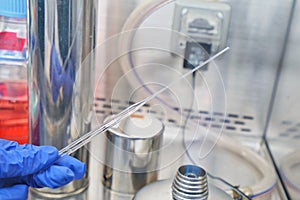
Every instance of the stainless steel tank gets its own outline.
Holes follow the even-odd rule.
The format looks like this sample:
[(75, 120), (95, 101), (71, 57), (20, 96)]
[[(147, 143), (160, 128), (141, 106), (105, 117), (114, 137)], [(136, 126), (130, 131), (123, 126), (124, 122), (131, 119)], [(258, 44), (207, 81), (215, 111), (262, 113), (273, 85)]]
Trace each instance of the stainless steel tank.
[[(91, 120), (93, 103), (94, 67), (94, 60), (92, 54), (95, 44), (95, 24), (96, 18), (97, 0), (33, 0), (28, 2), (29, 10), (29, 25), (28, 29), (29, 35), (29, 103), (30, 129), (30, 142), (36, 145), (52, 145), (60, 149), (91, 129)], [(88, 185), (88, 178), (87, 173), (82, 180), (75, 181), (65, 186), (55, 190), (45, 189), (38, 191), (48, 196), (55, 194), (60, 196), (64, 196), (81, 191)], [(88, 164), (88, 155), (87, 148), (83, 148), (75, 152), (73, 156)]]

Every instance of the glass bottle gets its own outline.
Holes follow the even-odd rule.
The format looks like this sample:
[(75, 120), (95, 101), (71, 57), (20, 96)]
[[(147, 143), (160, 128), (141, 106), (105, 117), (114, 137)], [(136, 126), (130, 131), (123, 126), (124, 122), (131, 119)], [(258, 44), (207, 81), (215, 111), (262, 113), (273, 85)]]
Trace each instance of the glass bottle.
[(0, 138), (17, 141), (22, 144), (24, 143), (28, 143), (29, 136), (28, 131), (28, 103), (27, 80), (27, 49), (26, 16), (27, 11), (26, 0), (7, 0), (1, 2), (0, 11)]

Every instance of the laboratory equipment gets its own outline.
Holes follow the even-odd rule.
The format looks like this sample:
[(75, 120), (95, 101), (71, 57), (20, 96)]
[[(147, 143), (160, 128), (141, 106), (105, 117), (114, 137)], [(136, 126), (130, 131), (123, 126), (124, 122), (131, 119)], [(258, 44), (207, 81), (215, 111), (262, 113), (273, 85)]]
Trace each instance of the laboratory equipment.
[(113, 193), (119, 193), (127, 195), (133, 195), (142, 187), (157, 180), (159, 164), (159, 157), (163, 134), (164, 130), (164, 126), (161, 121), (148, 115), (134, 114), (123, 120), (117, 125), (107, 130), (106, 134), (105, 149), (105, 159), (102, 182), (105, 187), (112, 192), (110, 195), (113, 199)]
[[(243, 164), (246, 158), (239, 154), (249, 147), (255, 150), (249, 156), (255, 155), (268, 162), (267, 166), (272, 168), (272, 163), (269, 159), (269, 153), (264, 142), (264, 134), (268, 119), (269, 106), (272, 98), (273, 88), (284, 50), (284, 45), (287, 34), (287, 30), (294, 1), (289, 1), (284, 4), (278, 1), (269, 1), (271, 0), (244, 2), (233, 0), (226, 1), (202, 1), (206, 3), (225, 3), (231, 7), (230, 20), (228, 27), (227, 42), (233, 49), (228, 57), (218, 61), (219, 71), (214, 71), (211, 66), (205, 71), (197, 75), (196, 81), (195, 94), (200, 100), (200, 107), (190, 106), (188, 99), (183, 103), (174, 106), (169, 94), (162, 96), (160, 101), (155, 101), (150, 103), (159, 103), (165, 107), (177, 109), (185, 116), (190, 112), (190, 118), (202, 126), (207, 137), (220, 130), (222, 133), (221, 138), (226, 134), (239, 140), (244, 146), (231, 146), (237, 149), (237, 153), (228, 155), (226, 162), (219, 162), (214, 155), (207, 155), (211, 160), (211, 165), (215, 166), (214, 170), (221, 171), (227, 163), (238, 163), (253, 168), (252, 164), (247, 161)], [(174, 77), (162, 67), (167, 66), (183, 74), (183, 63), (178, 60), (170, 58), (165, 52), (152, 50), (151, 47), (172, 46), (170, 39), (154, 33), (143, 34), (145, 38), (139, 37), (145, 41), (150, 41), (154, 44), (141, 53), (137, 53), (138, 49), (132, 39), (144, 28), (153, 27), (159, 29), (172, 28), (173, 21), (176, 4), (174, 1), (137, 1), (118, 4), (117, 0), (113, 0), (105, 3), (101, 10), (103, 15), (102, 21), (111, 22), (109, 26), (99, 32), (102, 37), (99, 43), (105, 42), (110, 37), (123, 32), (132, 30), (133, 34), (123, 40), (118, 44), (112, 45), (106, 53), (108, 58), (118, 58), (119, 63), (115, 62), (106, 66), (106, 78), (97, 92), (96, 105), (96, 111), (99, 119), (112, 112), (119, 112), (121, 107), (135, 102), (132, 97), (125, 94), (117, 95), (113, 92), (133, 89), (131, 94), (138, 89), (140, 93), (133, 93), (135, 98), (141, 93), (149, 95), (148, 83), (152, 80), (161, 85)], [(174, 141), (173, 133), (168, 129), (177, 130), (183, 126), (180, 116), (162, 114), (158, 108), (152, 112), (164, 120), (166, 127), (165, 141)], [(271, 183), (271, 199), (284, 199), (285, 193), (281, 191), (280, 184), (273, 186), (275, 174), (271, 172), (272, 176), (266, 175)], [(235, 183), (243, 182), (244, 167), (233, 176), (234, 169), (225, 173)], [(219, 96), (224, 89), (226, 90), (225, 109), (216, 107), (210, 99), (217, 99), (223, 103), (223, 98)], [(185, 92), (185, 96), (192, 97), (183, 83), (174, 89), (173, 93)], [(121, 47), (131, 53), (118, 55), (114, 47), (120, 49), (121, 42)], [(159, 177), (167, 177), (171, 169), (162, 169)], [(220, 74), (223, 79), (224, 87), (220, 87), (217, 83)], [(276, 19), (283, 27), (274, 26), (271, 19)], [(135, 70), (139, 72), (141, 67), (150, 68), (144, 73), (135, 73)], [(141, 112), (147, 112), (153, 104), (141, 108)], [(119, 84), (119, 80), (125, 77), (129, 77), (127, 81), (122, 81), (123, 85)], [(174, 148), (173, 153), (162, 157), (172, 157), (178, 148)], [(161, 68), (157, 67), (153, 68), (153, 63), (161, 64)], [(208, 84), (211, 93), (205, 93)], [(127, 76), (131, 71), (136, 76)], [(196, 156), (199, 149), (193, 148)], [(202, 148), (209, 153), (210, 148)], [(198, 146), (203, 143), (199, 139)], [(207, 85), (202, 82), (207, 79)], [(254, 176), (260, 177), (259, 172)]]
[(169, 200), (173, 199), (178, 200), (190, 199), (209, 200), (220, 199), (229, 200), (233, 199), (225, 192), (212, 184), (208, 183), (207, 178), (206, 172), (203, 168), (193, 165), (184, 165), (178, 168), (177, 174), (174, 179), (165, 180), (161, 180), (154, 183), (148, 185), (143, 188), (135, 195), (134, 200), (149, 200), (153, 199), (162, 200)]
[(1, 1), (0, 14), (0, 111), (0, 137), (5, 139), (17, 141), (22, 144), (28, 143), (29, 139), (28, 130), (28, 110), (27, 77), (27, 65), (26, 61), (27, 57), (26, 15), (27, 11), (26, 0), (13, 0), (11, 1)]
[[(286, 30), (290, 17), (291, 10), (293, 6), (293, 0), (291, 0), (283, 5), (278, 2), (275, 3), (269, 0), (243, 3), (235, 0), (228, 0), (226, 1), (217, 1), (217, 3), (226, 3), (230, 5), (231, 9), (230, 21), (227, 36), (227, 42), (234, 51), (229, 54), (233, 57), (223, 59), (218, 63), (219, 71), (213, 70), (207, 70), (203, 75), (215, 96), (222, 92), (221, 84), (217, 81), (221, 75), (225, 85), (227, 102), (235, 102), (226, 104), (226, 126), (224, 131), (229, 134), (240, 135), (238, 136), (248, 135), (259, 137), (263, 134), (263, 129), (266, 122), (268, 107), (271, 97), (274, 82), (287, 32)], [(175, 1), (169, 0), (159, 0), (155, 1), (146, 1), (140, 4), (132, 3), (124, 13), (125, 19), (120, 17), (112, 18), (108, 16), (112, 13), (120, 11), (111, 6), (117, 4), (113, 0), (109, 4), (112, 8), (109, 12), (103, 8), (104, 20), (110, 19), (115, 20), (117, 25), (113, 27), (109, 27), (101, 32), (103, 38), (127, 31), (134, 32), (125, 36), (118, 46), (122, 53), (129, 52), (125, 55), (119, 58), (121, 64), (110, 66), (111, 76), (107, 81), (110, 87), (114, 87), (118, 78), (132, 70), (146, 64), (154, 62), (152, 58), (159, 64), (170, 66), (175, 70), (182, 72), (182, 60), (173, 62), (172, 58), (166, 57), (164, 53), (160, 58), (161, 51), (153, 51), (147, 56), (141, 58), (130, 55), (130, 47), (133, 48), (132, 41), (133, 34), (144, 28), (153, 28), (165, 30), (167, 28), (172, 28), (175, 6)], [(217, 119), (214, 125), (218, 126), (221, 114), (225, 112), (223, 108), (213, 110), (217, 114), (210, 113), (211, 103), (206, 101), (201, 104), (201, 111), (203, 115), (203, 119), (207, 118)], [(152, 73), (144, 74), (139, 74), (135, 78), (130, 76), (128, 81), (131, 87), (133, 87), (145, 84), (144, 80), (148, 80), (152, 75), (156, 75), (154, 70)], [(154, 47), (165, 47), (165, 43), (169, 44), (169, 48), (164, 49), (170, 53), (178, 53), (169, 49), (172, 45), (170, 40), (164, 36), (160, 42), (159, 38), (153, 40), (149, 34)], [(277, 18), (284, 27), (280, 28), (270, 25), (268, 20), (260, 20), (265, 17), (265, 19)], [(207, 91), (207, 84), (198, 85), (197, 91)], [(197, 95), (202, 95), (198, 98), (206, 99), (209, 94), (197, 92)], [(205, 124), (214, 122), (213, 120), (201, 120)], [(113, 52), (108, 52), (108, 56), (114, 56)], [(163, 78), (171, 80), (173, 77), (169, 76)], [(119, 65), (122, 67), (122, 73), (120, 73)], [(158, 42), (162, 46), (155, 46)], [(263, 56), (265, 52), (268, 52), (267, 56)], [(260, 48), (256, 48), (263, 44), (265, 45)], [(130, 65), (135, 60), (135, 65)], [(113, 97), (112, 93), (111, 95), (105, 98)], [(105, 39), (98, 42), (105, 42)], [(181, 91), (187, 88), (180, 88)], [(250, 79), (255, 81), (250, 83)], [(212, 1), (203, 1), (206, 3)], [(258, 66), (267, 66), (261, 68)], [(267, 11), (263, 10), (267, 7)], [(260, 26), (260, 30), (256, 29)]]
[(193, 68), (205, 60), (207, 56), (212, 55), (219, 51), (221, 49), (225, 48), (226, 44), (230, 19), (230, 15), (231, 9), (229, 4), (225, 2), (219, 2), (209, 1), (203, 2), (192, 0), (177, 0), (175, 4), (174, 14), (173, 18), (172, 29), (183, 34), (173, 34), (171, 44), (172, 45), (171, 49), (178, 54), (182, 55), (184, 59), (183, 64), (183, 68)]
[(185, 166), (181, 166), (178, 170), (172, 185), (172, 195), (173, 199), (178, 199), (178, 200), (186, 198), (191, 199), (204, 199), (204, 200), (208, 199), (209, 193), (207, 181), (207, 175), (205, 170), (200, 167), (195, 166), (191, 165), (187, 165)]
[[(193, 142), (187, 151), (188, 160), (195, 165), (200, 165), (206, 168), (209, 174), (213, 176), (221, 177), (236, 186), (248, 196), (253, 199), (272, 199), (272, 193), (275, 189), (277, 178), (274, 170), (270, 164), (265, 161), (262, 157), (250, 149), (245, 148), (232, 139), (223, 136), (214, 147), (214, 148), (209, 151), (209, 157), (205, 151), (205, 150), (212, 146), (210, 143), (214, 143), (216, 141), (210, 138), (208, 142), (199, 136), (201, 138), (195, 138)], [(212, 180), (215, 185), (224, 190), (228, 187), (228, 185), (219, 183)], [(215, 167), (215, 160), (217, 160), (223, 167)], [(242, 180), (240, 179), (240, 175), (244, 176)], [(201, 144), (204, 140), (205, 144)], [(188, 144), (190, 142), (184, 141)], [(186, 140), (190, 140), (187, 137)], [(201, 152), (199, 156), (199, 151)]]
[(126, 108), (119, 113), (108, 118), (105, 123), (101, 125), (94, 130), (87, 133), (82, 136), (63, 148), (59, 152), (62, 157), (65, 154), (69, 155), (82, 147), (90, 142), (93, 138), (94, 137), (104, 132), (118, 123), (123, 119), (130, 116), (132, 114), (144, 105), (151, 100), (155, 98), (162, 93), (167, 90), (179, 81), (185, 78), (201, 68), (230, 49), (227, 47), (222, 50), (193, 69), (187, 72), (170, 83), (161, 89), (157, 91), (151, 95), (147, 97), (142, 100), (131, 105)]
[(27, 16), (26, 18), (27, 13), (27, 9), (26, 0), (13, 0), (9, 1), (1, 1), (0, 16), (0, 55), (1, 59), (16, 60), (22, 61), (26, 60), (27, 56), (27, 31), (26, 24)]
[[(84, 1), (78, 0), (35, 0), (28, 1), (29, 11), (29, 43), (29, 91), (30, 143), (37, 145), (52, 145), (60, 149), (64, 147), (85, 133), (91, 130), (91, 120), (93, 107), (94, 83), (94, 59), (91, 53), (95, 46), (95, 31), (97, 0), (88, 0)], [(46, 188), (32, 191), (45, 196), (56, 198), (71, 195), (82, 191), (88, 187), (88, 160), (89, 158), (87, 148), (82, 148), (71, 155), (86, 163), (87, 167), (87, 172), (83, 179), (73, 182), (63, 187), (53, 190)]]
[[(195, 95), (191, 95), (186, 84), (180, 84), (171, 92), (166, 92), (160, 98), (164, 103), (156, 99), (140, 108), (140, 113), (150, 112), (156, 117), (161, 119), (165, 125), (164, 143), (175, 145), (172, 152), (166, 155), (162, 154), (162, 158), (175, 157), (176, 151), (182, 146), (182, 137), (173, 137), (176, 133), (188, 132), (192, 130), (190, 121), (196, 121), (202, 128), (200, 134), (209, 138), (216, 133), (221, 132), (220, 139), (213, 143), (217, 145), (224, 135), (229, 136), (219, 147), (216, 153), (209, 154), (211, 146), (204, 146), (200, 149), (207, 153), (207, 160), (210, 167), (204, 167), (211, 172), (215, 172), (232, 184), (254, 186), (259, 183), (259, 178), (267, 177), (270, 181), (280, 177), (280, 173), (267, 173), (262, 177), (259, 162), (255, 161), (257, 156), (266, 162), (268, 167), (276, 169), (272, 161), (272, 151), (276, 162), (293, 152), (293, 148), (298, 148), (297, 140), (299, 134), (297, 108), (298, 102), (297, 98), (298, 90), (298, 57), (299, 20), (298, 1), (290, 0), (283, 2), (279, 0), (262, 0), (242, 1), (238, 0), (206, 1), (199, 1), (197, 3), (203, 2), (224, 3), (231, 7), (230, 20), (226, 42), (231, 48), (229, 55), (216, 61), (219, 71), (215, 70), (213, 65), (208, 66), (207, 70), (196, 74)], [(145, 34), (143, 39), (148, 39), (153, 44), (165, 44), (167, 52), (150, 49), (151, 44), (147, 50), (136, 51), (124, 55), (119, 53), (120, 42), (105, 43), (111, 38), (122, 33), (124, 27), (130, 27), (125, 31), (140, 32), (142, 28), (172, 29), (174, 19), (175, 1), (105, 0), (99, 2), (98, 38), (98, 45), (107, 45), (102, 54), (97, 54), (99, 61), (97, 68), (103, 76), (95, 93), (95, 112), (100, 125), (106, 116), (120, 112), (127, 106), (139, 101), (143, 97), (140, 93), (151, 95), (145, 86), (151, 81), (159, 84), (171, 82), (175, 77), (162, 68), (166, 66), (182, 75), (187, 69), (183, 67), (182, 59), (171, 58), (169, 49), (172, 45), (170, 39), (154, 33)], [(102, 170), (101, 159), (96, 152), (101, 152), (102, 140), (98, 137), (91, 141), (91, 162), (93, 167), (90, 186), (87, 191), (89, 200), (99, 198), (100, 179)], [(265, 188), (272, 188), (269, 192), (270, 196), (258, 196), (253, 199), (287, 200), (288, 190), (284, 192), (284, 182), (277, 181), (275, 185), (269, 185)], [(199, 149), (206, 137), (194, 143), (189, 151), (195, 159), (199, 158)], [(160, 170), (158, 179), (170, 178), (173, 173), (177, 170), (167, 167)], [(137, 70), (141, 65), (148, 69), (146, 73), (140, 73), (135, 76), (127, 77), (127, 72)], [(174, 106), (172, 97), (180, 92), (186, 96), (185, 100)], [(179, 110), (183, 115), (172, 115), (162, 112), (173, 108)], [(242, 155), (245, 149), (252, 148), (248, 156), (253, 158), (252, 162)], [(192, 96), (200, 100), (199, 106), (190, 106)], [(169, 165), (182, 164), (188, 160), (184, 156)], [(181, 118), (190, 115), (186, 128), (184, 130)], [(136, 26), (124, 26), (130, 19), (140, 23)], [(126, 48), (130, 51), (131, 40), (124, 40)], [(220, 102), (226, 107), (215, 107), (213, 100)], [(225, 144), (230, 140), (239, 140), (229, 147)], [(273, 94), (276, 87), (279, 95), (282, 101), (278, 101), (278, 97)], [(271, 106), (275, 96), (276, 101), (270, 118)], [(266, 139), (270, 141), (271, 151), (267, 148)], [(222, 77), (223, 86), (217, 81)], [(127, 60), (125, 64), (121, 64), (124, 57)], [(151, 63), (157, 63), (156, 68), (152, 67)], [(224, 90), (226, 94), (224, 99), (221, 94)], [(293, 27), (289, 35), (289, 25)], [(158, 103), (163, 106), (153, 108)], [(140, 89), (134, 94), (135, 88)], [(119, 84), (120, 79), (125, 80)], [(274, 144), (280, 144), (280, 148)]]

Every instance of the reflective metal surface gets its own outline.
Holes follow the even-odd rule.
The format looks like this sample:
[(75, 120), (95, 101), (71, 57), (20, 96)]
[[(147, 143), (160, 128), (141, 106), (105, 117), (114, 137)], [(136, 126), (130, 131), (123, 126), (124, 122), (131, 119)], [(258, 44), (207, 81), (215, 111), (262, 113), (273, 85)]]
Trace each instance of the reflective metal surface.
[[(196, 85), (196, 95), (201, 101), (200, 110), (193, 110), (192, 116), (203, 126), (207, 128), (211, 125), (218, 128), (225, 124), (222, 134), (235, 136), (265, 153), (265, 151), (261, 142), (267, 120), (268, 111), (277, 74), (283, 52), (287, 29), (294, 0), (289, 0), (284, 2), (277, 0), (255, 0), (251, 1), (229, 0), (224, 0), (223, 3), (228, 3), (231, 8), (231, 16), (227, 43), (231, 48), (229, 55), (217, 63), (224, 82), (224, 88), (220, 88), (216, 83), (218, 72), (208, 69), (199, 80)], [(97, 68), (105, 78), (99, 83), (96, 94), (97, 100), (96, 111), (99, 121), (103, 120), (104, 116), (112, 112), (116, 112), (120, 106), (128, 105), (128, 91), (135, 86), (129, 80), (122, 82), (121, 86), (117, 84), (124, 73), (118, 62), (113, 62), (108, 66), (101, 66)], [(135, 8), (143, 3), (143, 1), (129, 1), (120, 3), (115, 0), (110, 1), (103, 1), (100, 7), (101, 19), (108, 25), (99, 29), (99, 36), (98, 44), (102, 44), (110, 37), (121, 32), (125, 22)], [(174, 4), (170, 3), (166, 6), (162, 7), (155, 11), (142, 22), (141, 27), (150, 27), (167, 28), (172, 27)], [(139, 64), (145, 63), (145, 61), (163, 63), (182, 73), (182, 63), (164, 54), (148, 52), (139, 57)], [(217, 109), (211, 112), (211, 107), (210, 97), (206, 87), (203, 83), (204, 78), (209, 80), (208, 87), (217, 94), (221, 90), (226, 89), (226, 112)], [(172, 127), (178, 127), (182, 126), (176, 117), (162, 114), (163, 109), (152, 110)], [(162, 82), (173, 78), (159, 71), (150, 70), (144, 79), (149, 80), (154, 77), (161, 77)], [(186, 87), (183, 85), (175, 91), (186, 95), (187, 102), (180, 105), (187, 111), (190, 107), (190, 94)], [(109, 45), (107, 56), (117, 55), (118, 43)], [(149, 37), (156, 42), (166, 43), (170, 41), (151, 34), (144, 37)], [(285, 193), (272, 196), (272, 199), (285, 199)], [(118, 91), (122, 91), (119, 96), (112, 94), (117, 87)], [(213, 166), (220, 167), (215, 159)], [(170, 157), (172, 153), (168, 154), (163, 156)], [(173, 171), (169, 168), (162, 171)], [(219, 99), (218, 95), (211, 98)], [(233, 179), (240, 179), (234, 175)], [(179, 163), (183, 161), (179, 159)]]
[(269, 128), (268, 133), (269, 138), (277, 138), (281, 140), (286, 140), (295, 141), (295, 143), (291, 143), (297, 145), (300, 140), (300, 128), (299, 130), (300, 123), (299, 116), (300, 118), (299, 107), (300, 94), (298, 91), (300, 85), (299, 78), (300, 70), (299, 66), (300, 58), (299, 60), (300, 40), (299, 34), (300, 30), (300, 4), (298, 1), (295, 8), (294, 15), (292, 19), (291, 29), (290, 34), (288, 39), (287, 48), (285, 52), (284, 57), (283, 65), (280, 72), (278, 81), (278, 85), (276, 89), (276, 95)]
[[(282, 0), (223, 0), (222, 3), (228, 3), (231, 8), (231, 16), (227, 43), (231, 48), (230, 54), (217, 62), (224, 85), (223, 89), (216, 84), (219, 77), (218, 72), (209, 67), (196, 82), (196, 95), (200, 100), (199, 109), (193, 109), (190, 116), (202, 126), (208, 128), (213, 125), (216, 129), (221, 129), (223, 134), (235, 136), (254, 149), (270, 164), (269, 157), (262, 141), (262, 137), (266, 126), (270, 103), (273, 97), (273, 88), (282, 57), (286, 52), (285, 60), (282, 70), (278, 92), (276, 99), (269, 129), (267, 134), (272, 144), (279, 143), (280, 145), (272, 145), (272, 149), (276, 152), (278, 164), (285, 155), (293, 152), (293, 147), (299, 146), (296, 141), (299, 134), (296, 128), (298, 121), (291, 121), (298, 118), (297, 109), (298, 102), (297, 83), (297, 56), (299, 40), (299, 4), (296, 10), (288, 49), (284, 53), (284, 44), (288, 31), (287, 29), (294, 0), (280, 1)], [(115, 60), (108, 65), (98, 56), (96, 72), (96, 102), (95, 109), (99, 124), (106, 116), (118, 111), (130, 103), (132, 88), (137, 87), (141, 90), (145, 90), (141, 81), (138, 85), (133, 85), (131, 80), (127, 80), (123, 77), (124, 71), (119, 62)], [(134, 10), (146, 1), (140, 0), (104, 0), (99, 2), (98, 15), (99, 13), (97, 32), (98, 39), (97, 44), (102, 45), (107, 39), (120, 33), (125, 23)], [(226, 178), (238, 184), (250, 181), (255, 182), (262, 177), (259, 172), (247, 173), (254, 169), (240, 158), (236, 159), (230, 155), (221, 156), (209, 154), (207, 158), (211, 161), (209, 166), (215, 171), (224, 173), (223, 165), (243, 166), (236, 171), (234, 166), (231, 172), (226, 171)], [(92, 142), (92, 170), (91, 183), (87, 191), (88, 195), (87, 199), (114, 199), (110, 191), (104, 190), (99, 177), (102, 177), (103, 169), (102, 161), (104, 149), (104, 137), (100, 136)], [(174, 146), (173, 151), (165, 152), (163, 158), (174, 156), (181, 147), (181, 137), (174, 138), (174, 133), (181, 133), (183, 124), (173, 115), (166, 115), (161, 107), (151, 107), (147, 109), (163, 120), (167, 122), (166, 127), (169, 133), (164, 135), (165, 142), (172, 140)], [(171, 3), (154, 11), (141, 23), (141, 27), (172, 28), (174, 4)], [(136, 58), (139, 64), (154, 62), (165, 64), (182, 73), (182, 60), (160, 53), (149, 51)], [(225, 89), (226, 95), (226, 109), (215, 109), (211, 113), (211, 102), (210, 98), (221, 99), (218, 95), (211, 97), (207, 87), (216, 94)], [(148, 74), (141, 80), (150, 80), (155, 77), (162, 82), (171, 82), (173, 77), (162, 71), (150, 69)], [(179, 106), (188, 113), (191, 106), (191, 98), (189, 86), (182, 85), (174, 91), (184, 95), (187, 101)], [(176, 167), (184, 162), (184, 155), (159, 172), (159, 178), (169, 178)], [(119, 42), (109, 43), (101, 54), (105, 57), (112, 58), (118, 57)], [(269, 198), (276, 200), (286, 199), (284, 191), (280, 190), (280, 184), (276, 186)], [(156, 35), (149, 34), (144, 36), (158, 43), (168, 44), (170, 41)], [(282, 134), (281, 129), (287, 130), (288, 134), (292, 139), (288, 139), (272, 140), (278, 136), (287, 135), (286, 131)], [(199, 146), (196, 142), (193, 154), (198, 155)], [(130, 197), (120, 197), (115, 199), (130, 199)], [(124, 80), (121, 85), (117, 83), (120, 79)], [(163, 100), (170, 102), (166, 95)], [(207, 85), (203, 84), (204, 80), (208, 80)], [(113, 94), (117, 89), (118, 95)]]
[[(95, 45), (95, 25), (97, 4), (97, 0), (88, 0), (84, 1), (76, 0), (34, 0), (29, 2), (29, 93), (30, 129), (31, 143), (38, 145), (52, 145), (60, 149), (84, 133), (90, 130), (91, 126), (91, 118), (93, 106), (94, 64), (94, 58), (90, 54)], [(57, 194), (60, 196), (69, 195), (74, 192), (78, 192), (86, 187), (88, 183), (88, 179), (87, 174), (82, 180), (73, 182), (64, 187), (54, 190), (43, 189), (38, 191), (52, 194)], [(86, 148), (83, 148), (73, 154), (75, 157), (88, 164), (88, 154)]]
[[(232, 7), (232, 15), (228, 42), (231, 47), (230, 57), (221, 65), (220, 70), (224, 79), (226, 92), (228, 103), (227, 112), (234, 113), (243, 118), (246, 122), (250, 131), (241, 129), (242, 135), (261, 136), (265, 127), (268, 110), (268, 106), (270, 102), (273, 87), (277, 71), (283, 51), (283, 47), (287, 32), (287, 28), (290, 18), (293, 0), (287, 1), (283, 4), (279, 1), (266, 0), (262, 1), (247, 1), (231, 0), (230, 3)], [(276, 19), (276, 23), (271, 23), (273, 19)], [(236, 120), (232, 116), (230, 120)], [(283, 26), (274, 25), (277, 23)]]
[(140, 188), (149, 183), (157, 180), (159, 164), (159, 151), (161, 147), (164, 128), (163, 124), (158, 120), (150, 116), (136, 115), (122, 121), (118, 126), (110, 129), (106, 132), (105, 149), (106, 154), (105, 159), (103, 177), (102, 181), (105, 187), (115, 193), (131, 194), (135, 194)]
[[(268, 108), (271, 98), (272, 91), (283, 48), (292, 6), (293, 0), (287, 0), (283, 5), (281, 1), (263, 0), (265, 1), (258, 0), (250, 1), (231, 0), (229, 1), (221, 1), (231, 5), (231, 17), (228, 36), (227, 43), (231, 48), (230, 55), (218, 63), (219, 69), (224, 82), (226, 94), (226, 113), (221, 109), (214, 109), (215, 113), (222, 112), (226, 118), (226, 126), (224, 132), (235, 135), (241, 135), (261, 137), (266, 123)], [(111, 22), (107, 28), (100, 31), (101, 38), (99, 44), (103, 42), (109, 37), (119, 33), (133, 8), (137, 7), (137, 1), (129, 1), (124, 5), (118, 5), (113, 1), (106, 2), (106, 7), (101, 9), (103, 14), (102, 19)], [(172, 3), (153, 11), (151, 15), (145, 19), (141, 26), (148, 27), (171, 28), (174, 8), (174, 4)], [(123, 74), (120, 66), (118, 62), (114, 62), (109, 66), (102, 66), (105, 70), (106, 79), (99, 88), (97, 95), (101, 98), (111, 98), (115, 86), (117, 82)], [(210, 112), (211, 104), (209, 94), (205, 84), (197, 84), (196, 91), (204, 91), (199, 93), (198, 98), (202, 100), (201, 107), (203, 112), (201, 122), (206, 123), (214, 123), (219, 124), (219, 117)], [(203, 73), (204, 78), (208, 80), (209, 89), (216, 92), (216, 93), (224, 88), (219, 88), (216, 82), (218, 76), (217, 72), (208, 71)], [(155, 55), (151, 51), (148, 55), (148, 60), (163, 63), (170, 63), (171, 58), (165, 57), (167, 60), (161, 61), (162, 58)], [(171, 62), (171, 66), (176, 70), (182, 71), (182, 66), (179, 60), (175, 62)], [(105, 52), (110, 56), (110, 54), (115, 54), (118, 47), (116, 43), (116, 46), (110, 46), (110, 51)], [(141, 78), (147, 80), (151, 77), (157, 76), (153, 73)], [(130, 81), (124, 85), (123, 91), (127, 91)], [(187, 108), (190, 106), (188, 101), (182, 106)], [(178, 88), (178, 91), (186, 91), (186, 88)], [(271, 23), (272, 19), (276, 19), (276, 24)], [(170, 41), (163, 39), (162, 44)], [(203, 120), (206, 118), (214, 118), (211, 120)], [(164, 76), (164, 82), (169, 78)], [(157, 41), (159, 37), (153, 36)], [(144, 64), (145, 60), (138, 63)], [(128, 100), (126, 96), (123, 100)]]
[(300, 62), (299, 52), (300, 48), (300, 2), (296, 1), (294, 13), (291, 23), (291, 27), (283, 62), (278, 78), (278, 83), (275, 92), (273, 108), (271, 112), (269, 127), (267, 131), (267, 136), (269, 145), (280, 174), (282, 175), (282, 181), (286, 188), (290, 199), (299, 199), (300, 193), (300, 185), (299, 181), (300, 171), (299, 165), (300, 161), (299, 153), (300, 137), (300, 111), (299, 113), (300, 105), (299, 103), (300, 99), (300, 95), (299, 91), (300, 83), (299, 78), (300, 70), (299, 66)]
[(172, 195), (173, 199), (177, 200), (192, 199), (207, 200), (209, 196), (209, 191), (208, 186), (207, 175), (205, 169), (195, 165), (184, 165), (179, 168), (175, 177), (173, 181), (172, 188)]

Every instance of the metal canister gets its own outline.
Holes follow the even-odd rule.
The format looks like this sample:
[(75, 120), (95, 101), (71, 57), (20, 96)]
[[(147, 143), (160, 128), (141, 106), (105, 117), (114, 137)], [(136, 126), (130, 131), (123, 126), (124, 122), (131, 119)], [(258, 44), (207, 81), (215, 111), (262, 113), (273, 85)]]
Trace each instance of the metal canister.
[(208, 184), (206, 171), (201, 167), (193, 165), (182, 165), (178, 170), (176, 175), (174, 179), (169, 179), (157, 181), (146, 186), (136, 193), (133, 200), (181, 200), (217, 200), (221, 199), (224, 200), (232, 200), (231, 196), (224, 191), (212, 184)]
[(132, 116), (124, 120), (117, 126), (108, 130), (106, 133), (106, 148), (104, 172), (102, 181), (104, 186), (111, 191), (127, 194), (135, 194), (140, 188), (149, 183), (157, 180), (159, 163), (159, 151), (162, 143), (162, 139), (164, 128), (162, 122), (155, 118), (149, 116), (139, 115), (132, 115)]
[[(51, 145), (61, 149), (85, 133), (91, 130), (91, 118), (93, 109), (94, 75), (94, 59), (93, 52), (95, 45), (95, 26), (96, 10), (98, 5), (97, 0), (28, 0), (29, 16), (28, 38), (29, 40), (29, 94), (30, 140), (32, 144), (39, 145)], [(74, 181), (63, 187), (54, 190), (48, 189), (42, 189), (37, 191), (51, 197), (56, 194), (55, 198), (59, 196), (67, 196), (83, 190), (88, 185), (88, 177), (87, 174), (82, 180)], [(86, 147), (75, 152), (73, 156), (88, 164), (88, 155)]]

